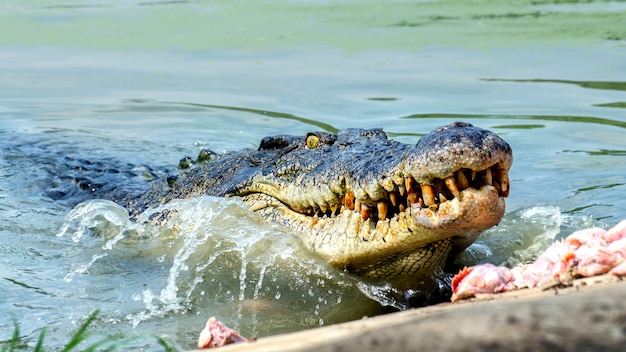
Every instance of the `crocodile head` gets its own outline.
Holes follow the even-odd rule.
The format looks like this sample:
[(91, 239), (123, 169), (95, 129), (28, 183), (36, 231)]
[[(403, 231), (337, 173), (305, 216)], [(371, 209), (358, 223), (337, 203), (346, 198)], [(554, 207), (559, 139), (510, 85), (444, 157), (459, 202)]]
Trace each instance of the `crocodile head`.
[(326, 258), (335, 266), (364, 277), (387, 280), (398, 286), (410, 287), (421, 278), (430, 276), (449, 259), (472, 243), (481, 232), (499, 223), (505, 211), (505, 198), (509, 193), (508, 172), (512, 162), (512, 151), (508, 144), (492, 132), (464, 123), (457, 122), (437, 129), (422, 137), (415, 146), (388, 139), (382, 130), (346, 129), (337, 133), (313, 132), (303, 137), (277, 136), (264, 139), (257, 153), (271, 153), (273, 157), (250, 164), (247, 174), (226, 191), (224, 195), (241, 196), (244, 202), (268, 221), (281, 223), (303, 234), (303, 242), (313, 251)]

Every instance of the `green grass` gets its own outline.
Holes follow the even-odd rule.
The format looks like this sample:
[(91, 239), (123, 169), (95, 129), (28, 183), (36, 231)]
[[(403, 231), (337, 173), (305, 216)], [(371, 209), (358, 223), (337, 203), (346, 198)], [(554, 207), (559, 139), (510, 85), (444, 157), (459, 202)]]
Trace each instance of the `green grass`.
[[(99, 314), (99, 310), (95, 310), (78, 329), (61, 351), (63, 352), (76, 351), (92, 352), (93, 351), (113, 351), (118, 350), (126, 346), (133, 341), (146, 338), (154, 338), (161, 347), (167, 352), (172, 352), (177, 351), (164, 339), (157, 336), (143, 336), (125, 337), (118, 335), (104, 335), (95, 331), (88, 330), (90, 326)], [(29, 348), (24, 342), (20, 334), (20, 327), (18, 323), (14, 321), (14, 330), (10, 341), (0, 345), (0, 352), (8, 352), (25, 351)], [(37, 343), (32, 352), (41, 352), (45, 351), (45, 339), (47, 330), (45, 327), (40, 334)], [(84, 346), (83, 342), (92, 337), (97, 337), (100, 335), (99, 339)]]

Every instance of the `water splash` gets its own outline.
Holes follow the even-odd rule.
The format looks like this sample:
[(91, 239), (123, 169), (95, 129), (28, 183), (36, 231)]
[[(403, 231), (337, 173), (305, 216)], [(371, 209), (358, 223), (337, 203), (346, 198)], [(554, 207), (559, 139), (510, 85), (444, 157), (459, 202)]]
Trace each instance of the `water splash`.
[(219, 317), (233, 327), (252, 336), (264, 335), (270, 332), (297, 330), (369, 315), (380, 306), (363, 295), (356, 286), (356, 279), (329, 266), (326, 261), (309, 252), (303, 247), (297, 234), (278, 225), (267, 224), (235, 198), (198, 197), (193, 199), (176, 200), (162, 206), (149, 209), (131, 222), (125, 210), (114, 203), (103, 201), (90, 201), (79, 205), (67, 216), (59, 232), (60, 236), (71, 235), (72, 240), (96, 251), (86, 262), (67, 276), (70, 281), (78, 274), (110, 273), (113, 265), (123, 265), (128, 272), (120, 271), (124, 285), (129, 287), (134, 308), (124, 311), (123, 319), (133, 326), (190, 313), (203, 320), (212, 315)]
[(68, 274), (64, 277), (64, 281), (71, 282), (76, 274), (85, 274), (93, 264), (100, 259), (104, 258), (117, 242), (124, 238), (124, 231), (129, 225), (129, 216), (127, 211), (122, 207), (113, 202), (105, 200), (92, 200), (78, 204), (65, 218), (62, 225), (57, 234), (59, 238), (71, 232), (71, 239), (75, 242), (79, 243), (86, 233), (100, 236), (105, 238), (106, 240), (102, 247), (102, 252), (92, 256), (91, 261), (81, 266)]

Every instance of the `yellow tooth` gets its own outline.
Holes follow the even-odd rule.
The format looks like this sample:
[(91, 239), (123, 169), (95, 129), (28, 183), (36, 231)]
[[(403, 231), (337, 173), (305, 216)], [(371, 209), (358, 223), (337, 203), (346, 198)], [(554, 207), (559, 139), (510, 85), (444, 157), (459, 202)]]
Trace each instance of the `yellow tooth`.
[(490, 169), (489, 168), (485, 170), (485, 183), (488, 185), (492, 185), (493, 183), (492, 174)]
[(469, 183), (463, 171), (459, 170), (457, 173), (457, 189), (462, 190), (466, 189), (469, 187)]
[(324, 215), (327, 212), (328, 208), (329, 207), (325, 204), (321, 205), (320, 206), (321, 211)]
[(398, 186), (398, 189), (400, 196), (404, 196), (406, 192), (406, 190), (404, 186)]
[(361, 212), (362, 220), (365, 221), (369, 219), (371, 215), (371, 210), (367, 205), (363, 204), (361, 206)]
[(439, 199), (440, 203), (442, 203), (448, 200), (447, 199), (442, 193), (439, 193)]
[(398, 208), (399, 212), (404, 212), (406, 208), (404, 205), (405, 204), (399, 204)]
[(475, 179), (476, 175), (476, 171), (472, 170), (470, 172), (470, 179), (473, 181)]
[(460, 195), (455, 178), (452, 176), (453, 177), (449, 177), (444, 180), (445, 183), (448, 188), (455, 197), (459, 198)]
[(334, 214), (338, 213), (337, 212), (337, 208), (338, 210), (339, 205), (338, 203), (334, 203), (330, 205), (331, 211)]
[(509, 194), (509, 180), (508, 175), (506, 172), (502, 172), (500, 179), (501, 177), (502, 191), (504, 196), (508, 196)]
[(395, 207), (396, 205), (397, 207), (397, 197), (395, 193), (389, 193), (389, 196), (391, 204)]
[(413, 204), (418, 202), (419, 194), (416, 192), (411, 192), (413, 193), (409, 193), (407, 197), (407, 206), (409, 206), (409, 207)]
[(344, 199), (345, 205), (349, 210), (354, 210), (355, 208), (355, 203), (354, 205), (355, 198), (353, 193), (351, 192), (347, 192)]
[(388, 207), (387, 203), (384, 201), (379, 201), (377, 204), (378, 214), (380, 215), (377, 217), (381, 220), (382, 220), (386, 219), (387, 215)]
[(354, 204), (354, 210), (359, 211), (361, 211), (361, 202), (357, 199), (355, 199)]
[(413, 179), (410, 177), (405, 179), (405, 184), (406, 190), (409, 194), (410, 193), (414, 191), (413, 183), (414, 185)]
[(431, 185), (422, 185), (421, 187), (423, 199), (426, 206), (432, 206), (436, 205), (434, 187)]

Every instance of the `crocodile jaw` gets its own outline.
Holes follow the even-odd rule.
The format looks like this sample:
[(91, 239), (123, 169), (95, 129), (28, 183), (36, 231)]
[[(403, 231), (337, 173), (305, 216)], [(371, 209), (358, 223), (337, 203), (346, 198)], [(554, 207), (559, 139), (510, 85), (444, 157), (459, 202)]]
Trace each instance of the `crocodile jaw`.
[(367, 278), (383, 278), (388, 281), (408, 286), (407, 282), (432, 275), (434, 267), (440, 267), (450, 255), (460, 252), (473, 242), (483, 231), (499, 223), (505, 212), (505, 202), (494, 186), (486, 185), (479, 189), (469, 188), (460, 192), (460, 197), (439, 204), (437, 211), (430, 208), (411, 207), (389, 219), (375, 222), (369, 219), (364, 220), (360, 212), (345, 209), (341, 214), (330, 217), (313, 217), (295, 212), (278, 200), (270, 196), (258, 193), (243, 196), (243, 201), (253, 210), (269, 221), (281, 223), (306, 235), (302, 240), (311, 250), (324, 257), (334, 266)]

